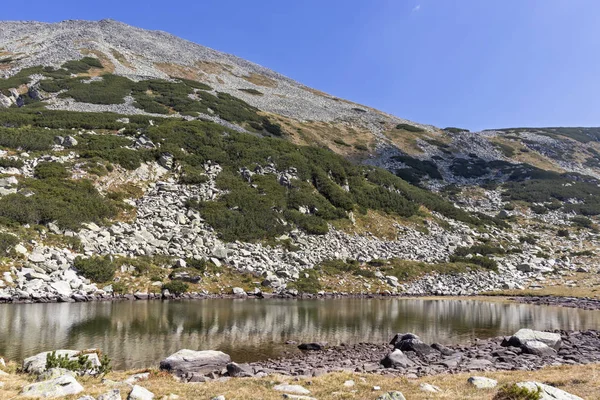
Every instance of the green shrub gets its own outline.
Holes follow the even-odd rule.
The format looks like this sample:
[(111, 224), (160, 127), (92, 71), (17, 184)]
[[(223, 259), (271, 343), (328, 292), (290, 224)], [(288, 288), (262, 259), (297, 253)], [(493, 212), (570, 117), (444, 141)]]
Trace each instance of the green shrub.
[(565, 237), (568, 238), (569, 236), (570, 235), (568, 230), (566, 229), (558, 229), (557, 234), (557, 236), (561, 237)]
[(16, 236), (11, 234), (0, 232), (0, 256), (6, 256), (13, 247), (19, 243), (19, 238)]
[(44, 130), (33, 128), (26, 128), (20, 129), (0, 127), (0, 146), (13, 149), (20, 149), (27, 151), (49, 150), (53, 145), (54, 137), (55, 135), (50, 132)]
[(467, 263), (476, 265), (488, 270), (497, 271), (498, 265), (496, 261), (491, 259), (486, 256), (480, 256), (476, 255), (471, 257), (467, 257), (455, 255), (451, 255), (449, 259), (453, 263)]
[(468, 129), (459, 128), (455, 127), (447, 127), (442, 130), (453, 133), (470, 132)]
[(396, 129), (409, 131), (410, 132), (415, 132), (417, 133), (421, 132), (425, 132), (425, 130), (421, 128), (417, 127), (413, 125), (403, 123), (401, 124), (396, 125)]
[(502, 386), (493, 398), (493, 400), (540, 400), (542, 397), (541, 389), (540, 391), (539, 387), (536, 391), (532, 391), (526, 388), (518, 386), (515, 384), (510, 385), (506, 385)]
[(189, 288), (189, 285), (182, 281), (172, 281), (167, 283), (163, 284), (162, 288), (163, 292), (164, 290), (168, 290), (171, 294), (178, 296), (182, 294), (187, 292)]
[(469, 247), (459, 247), (456, 249), (454, 254), (460, 257), (466, 256), (470, 254), (476, 255), (477, 254), (484, 256), (491, 255), (502, 255), (506, 253), (505, 250), (499, 247), (485, 244), (479, 244)]
[(90, 280), (97, 283), (104, 283), (113, 280), (116, 269), (116, 264), (107, 257), (96, 256), (88, 258), (77, 257), (74, 261), (74, 266), (81, 275)]
[(80, 374), (105, 375), (112, 370), (110, 358), (106, 354), (102, 355), (98, 353), (100, 364), (99, 366), (92, 366), (92, 363), (87, 353), (81, 352), (76, 359), (70, 359), (70, 357), (66, 355), (57, 355), (55, 350), (46, 356), (46, 363), (45, 368), (47, 369), (58, 368), (65, 369), (76, 372)]
[(593, 221), (588, 218), (581, 216), (577, 216), (570, 219), (570, 221), (575, 225), (579, 227), (586, 228), (591, 228), (593, 225)]
[(546, 214), (548, 213), (548, 209), (544, 206), (540, 205), (531, 205), (530, 208), (531, 209), (533, 213), (540, 215)]
[(356, 150), (363, 151), (368, 151), (369, 149), (366, 145), (362, 144), (355, 144), (354, 147)]
[(6, 158), (0, 158), (0, 168), (22, 168), (24, 165), (23, 161), (18, 159)]
[(40, 179), (49, 179), (53, 178), (60, 179), (71, 177), (71, 173), (67, 170), (63, 164), (56, 162), (41, 162), (35, 167), (34, 172), (34, 177)]

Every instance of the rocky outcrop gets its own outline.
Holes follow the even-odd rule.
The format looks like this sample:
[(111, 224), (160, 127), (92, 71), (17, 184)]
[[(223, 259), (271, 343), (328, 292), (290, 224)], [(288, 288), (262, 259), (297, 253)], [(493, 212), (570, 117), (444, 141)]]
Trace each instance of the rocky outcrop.
[(78, 394), (84, 390), (83, 386), (71, 375), (64, 375), (51, 380), (33, 383), (24, 387), (20, 395), (27, 398), (58, 398)]
[(521, 382), (516, 384), (517, 386), (528, 389), (531, 392), (539, 392), (540, 395), (539, 400), (583, 400), (581, 397), (573, 395), (555, 387), (545, 384), (538, 382), (527, 381), (529, 382)]
[(223, 352), (210, 350), (198, 351), (183, 349), (173, 354), (160, 362), (160, 369), (170, 372), (178, 376), (188, 376), (189, 379), (193, 375), (201, 375), (224, 369), (231, 361), (231, 357)]

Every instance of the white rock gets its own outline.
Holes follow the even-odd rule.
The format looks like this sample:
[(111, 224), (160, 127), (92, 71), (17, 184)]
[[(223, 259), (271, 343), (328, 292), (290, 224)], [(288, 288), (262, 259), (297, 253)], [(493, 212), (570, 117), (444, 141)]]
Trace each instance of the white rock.
[(122, 400), (119, 389), (112, 389), (112, 390), (99, 396), (96, 400)]
[(46, 381), (39, 382), (27, 385), (23, 389), (21, 394), (23, 397), (46, 398), (54, 398), (77, 394), (84, 390), (83, 386), (77, 382), (77, 381), (72, 375), (64, 375), (55, 379)]
[(277, 391), (286, 392), (297, 394), (310, 394), (310, 391), (300, 385), (280, 384), (273, 387), (273, 389)]
[(479, 389), (488, 389), (496, 387), (498, 382), (496, 380), (489, 378), (478, 376), (474, 376), (469, 378), (468, 378), (467, 382), (472, 385)]
[(432, 385), (428, 383), (421, 383), (419, 386), (420, 390), (424, 392), (434, 393), (438, 393), (442, 391), (439, 387)]
[(155, 395), (153, 393), (146, 389), (140, 386), (136, 385), (134, 385), (128, 397), (128, 400), (150, 400), (154, 399)]
[(522, 387), (534, 392), (538, 390), (538, 387), (541, 391), (541, 395), (540, 400), (583, 400), (582, 398), (568, 393), (564, 391), (548, 385), (537, 382), (529, 381), (527, 382), (521, 382), (516, 384), (517, 386)]

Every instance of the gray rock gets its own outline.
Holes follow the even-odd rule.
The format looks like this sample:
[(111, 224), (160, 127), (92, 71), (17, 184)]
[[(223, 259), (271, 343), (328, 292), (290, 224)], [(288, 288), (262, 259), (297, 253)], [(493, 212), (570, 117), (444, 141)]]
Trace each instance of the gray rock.
[(317, 400), (316, 398), (308, 396), (299, 395), (289, 394), (285, 393), (284, 395), (283, 393), (283, 398), (287, 399), (298, 400)]
[(64, 140), (62, 145), (67, 148), (69, 148), (77, 146), (78, 142), (75, 138), (71, 136), (67, 136)]
[(305, 395), (306, 394), (310, 394), (310, 391), (300, 385), (281, 384), (273, 386), (275, 387), (272, 388), (277, 391), (283, 392), (287, 392), (295, 394)]
[(583, 400), (582, 398), (568, 393), (564, 391), (548, 385), (537, 382), (530, 381), (526, 382), (521, 382), (516, 384), (517, 386), (522, 387), (534, 392), (539, 389), (541, 391), (541, 395), (540, 400)]
[(489, 389), (494, 388), (496, 387), (498, 383), (496, 380), (489, 378), (478, 376), (473, 376), (469, 378), (468, 378), (467, 382), (471, 385), (472, 385), (479, 389)]
[(192, 372), (207, 374), (216, 370), (220, 370), (226, 367), (231, 361), (231, 357), (223, 352), (210, 350), (204, 351), (196, 351), (187, 349), (183, 349), (166, 358), (160, 362), (160, 369), (168, 371), (176, 375), (181, 375)]
[(78, 400), (98, 400), (93, 397), (88, 395), (84, 395), (86, 396), (83, 396), (77, 399)]
[(389, 392), (384, 394), (378, 397), (377, 400), (406, 400), (405, 396), (400, 392), (398, 391), (391, 391)]
[(135, 374), (129, 377), (124, 381), (125, 383), (133, 385), (134, 384), (137, 382), (148, 379), (150, 374), (149, 372), (145, 372), (147, 373), (143, 373)]
[(226, 400), (225, 396), (221, 395), (211, 398), (211, 400)]
[[(22, 368), (24, 372), (38, 375), (46, 371), (46, 367), (47, 355), (51, 353), (50, 351), (46, 352), (43, 352), (33, 356), (26, 358), (23, 362), (23, 366)], [(56, 356), (68, 356), (72, 360), (77, 359), (80, 353), (79, 351), (71, 350), (56, 350)], [(93, 367), (101, 366), (97, 353), (91, 353), (86, 355), (91, 362), (92, 366)]]
[(555, 350), (544, 343), (540, 341), (532, 340), (534, 341), (528, 341), (524, 344), (523, 344), (521, 348), (524, 353), (536, 355), (542, 357), (553, 357), (557, 355), (556, 349)]
[(237, 296), (247, 296), (247, 295), (244, 289), (238, 287), (234, 287), (232, 290), (232, 293)]
[(46, 381), (55, 379), (60, 377), (64, 375), (68, 375), (75, 376), (74, 372), (71, 371), (63, 368), (52, 368), (43, 372), (37, 377), (37, 381)]
[(424, 392), (435, 393), (439, 393), (443, 391), (438, 387), (428, 383), (421, 383), (419, 386), (420, 390)]
[(247, 364), (238, 364), (234, 362), (227, 364), (226, 368), (229, 376), (234, 377), (249, 377), (254, 375), (253, 369)]
[(560, 334), (556, 333), (539, 331), (535, 331), (530, 329), (520, 329), (511, 337), (503, 342), (503, 346), (508, 346), (519, 347), (528, 342), (529, 341), (537, 341), (542, 342), (556, 350), (559, 350), (562, 343)]
[(77, 381), (72, 375), (64, 375), (55, 379), (26, 385), (20, 394), (25, 397), (30, 397), (55, 398), (78, 394), (84, 390), (83, 386), (77, 382)]
[(119, 389), (112, 389), (112, 390), (99, 396), (96, 400), (122, 400)]
[(35, 263), (42, 263), (46, 261), (46, 259), (44, 255), (40, 253), (35, 253), (35, 252), (31, 254), (30, 254), (28, 258), (29, 261)]
[(128, 397), (128, 400), (150, 400), (154, 399), (155, 395), (153, 393), (146, 389), (140, 386), (136, 385), (134, 385)]
[(402, 351), (398, 349), (394, 349), (393, 351), (388, 354), (385, 358), (381, 360), (381, 364), (386, 368), (407, 368), (411, 367), (415, 365), (413, 361), (408, 358)]

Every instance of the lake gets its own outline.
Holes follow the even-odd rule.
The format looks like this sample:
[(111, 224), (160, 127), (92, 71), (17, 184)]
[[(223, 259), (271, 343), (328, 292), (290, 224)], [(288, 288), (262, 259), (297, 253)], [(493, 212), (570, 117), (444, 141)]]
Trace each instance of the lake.
[(600, 312), (558, 307), (549, 307), (502, 302), (447, 299), (359, 299), (345, 298), (314, 300), (258, 300), (217, 299), (178, 301), (137, 301), (39, 304), (0, 304), (0, 355), (9, 360), (19, 360), (43, 351), (59, 349), (77, 349), (98, 348), (109, 355), (115, 369), (156, 367), (161, 359), (183, 348), (198, 350), (211, 349), (227, 352), (235, 362), (256, 361), (280, 355), (287, 351), (297, 351), (295, 345), (285, 345), (286, 341), (325, 341), (332, 345), (366, 342), (387, 343), (396, 332), (412, 332), (428, 343), (456, 344), (473, 339), (512, 334), (520, 328), (577, 330), (600, 328)]

